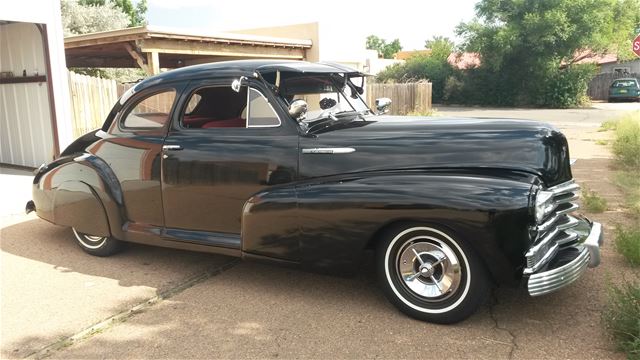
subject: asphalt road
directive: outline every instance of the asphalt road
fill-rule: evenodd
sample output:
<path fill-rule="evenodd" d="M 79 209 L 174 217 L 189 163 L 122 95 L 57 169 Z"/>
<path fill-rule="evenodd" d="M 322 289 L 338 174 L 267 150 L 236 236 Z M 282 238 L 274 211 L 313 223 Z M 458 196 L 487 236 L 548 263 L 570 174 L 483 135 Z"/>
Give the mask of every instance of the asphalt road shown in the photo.
<path fill-rule="evenodd" d="M 0 207 L 0 317 L 0 357 L 5 358 L 41 357 L 66 358 L 398 358 L 625 358 L 615 352 L 600 323 L 600 312 L 606 299 L 607 274 L 628 270 L 609 242 L 604 246 L 602 267 L 588 271 L 578 282 L 562 291 L 540 298 L 530 298 L 518 289 L 497 289 L 487 304 L 468 320 L 452 326 L 435 325 L 412 320 L 395 310 L 376 287 L 372 267 L 368 265 L 354 278 L 332 277 L 253 263 L 238 262 L 226 257 L 135 245 L 111 259 L 85 255 L 75 244 L 70 230 L 20 213 L 29 195 L 30 175 L 19 171 L 0 169 L 0 185 L 2 200 Z M 638 104 L 599 104 L 600 108 L 579 110 L 540 110 L 457 108 L 439 108 L 440 115 L 530 118 L 551 122 L 567 133 L 571 144 L 572 157 L 580 158 L 573 169 L 578 182 L 588 181 L 595 190 L 601 188 L 614 207 L 620 197 L 615 188 L 607 185 L 609 154 L 605 147 L 594 142 L 611 135 L 597 131 L 600 123 Z M 620 214 L 612 211 L 595 217 L 604 222 L 607 238 Z"/>

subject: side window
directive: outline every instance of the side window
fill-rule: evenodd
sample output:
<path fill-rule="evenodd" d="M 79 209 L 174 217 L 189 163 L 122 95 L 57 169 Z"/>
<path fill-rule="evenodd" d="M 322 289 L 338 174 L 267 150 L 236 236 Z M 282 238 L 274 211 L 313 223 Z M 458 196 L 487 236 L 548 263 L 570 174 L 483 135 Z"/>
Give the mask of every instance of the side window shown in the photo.
<path fill-rule="evenodd" d="M 173 88 L 165 91 L 148 96 L 137 103 L 127 114 L 122 121 L 124 128 L 161 128 L 168 122 L 170 112 L 176 97 L 176 92 Z"/>
<path fill-rule="evenodd" d="M 202 97 L 198 94 L 196 93 L 191 96 L 191 97 L 189 101 L 185 110 L 185 114 L 191 114 L 195 109 L 199 103 Z"/>
<path fill-rule="evenodd" d="M 258 91 L 252 88 L 249 91 L 249 113 L 247 119 L 247 127 L 275 127 L 280 126 L 281 122 L 278 116 L 273 108 L 266 98 Z"/>
<path fill-rule="evenodd" d="M 236 92 L 228 85 L 216 86 L 206 87 L 198 89 L 192 93 L 184 109 L 181 119 L 181 126 L 185 128 L 242 128 L 246 127 L 246 116 L 244 116 L 247 103 L 247 86 L 241 88 L 240 92 Z"/>

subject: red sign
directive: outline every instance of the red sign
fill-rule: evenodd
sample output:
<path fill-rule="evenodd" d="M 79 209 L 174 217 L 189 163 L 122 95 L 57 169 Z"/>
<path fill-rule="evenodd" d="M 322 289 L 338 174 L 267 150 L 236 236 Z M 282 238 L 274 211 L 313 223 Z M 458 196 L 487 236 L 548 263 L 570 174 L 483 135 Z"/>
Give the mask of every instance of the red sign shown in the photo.
<path fill-rule="evenodd" d="M 633 41 L 632 46 L 633 53 L 634 52 L 639 58 L 640 56 L 640 35 L 639 33 Z"/>

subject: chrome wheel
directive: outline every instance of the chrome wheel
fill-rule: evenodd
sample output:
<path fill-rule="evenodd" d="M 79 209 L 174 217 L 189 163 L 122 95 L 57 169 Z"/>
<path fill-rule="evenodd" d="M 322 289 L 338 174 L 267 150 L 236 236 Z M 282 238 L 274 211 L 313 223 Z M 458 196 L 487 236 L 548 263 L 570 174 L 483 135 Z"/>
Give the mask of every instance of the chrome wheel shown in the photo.
<path fill-rule="evenodd" d="M 426 301 L 443 301 L 455 293 L 462 281 L 461 266 L 460 262 L 452 248 L 442 241 L 436 238 L 428 236 L 420 236 L 413 238 L 406 242 L 398 252 L 396 263 L 397 267 L 397 273 L 404 285 L 413 293 Z"/>
<path fill-rule="evenodd" d="M 108 237 L 93 236 L 78 232 L 74 227 L 72 229 L 76 238 L 81 244 L 83 246 L 89 249 L 98 249 L 102 247 L 107 241 Z"/>
<path fill-rule="evenodd" d="M 476 253 L 459 234 L 448 228 L 424 225 L 417 223 L 408 222 L 396 224 L 387 228 L 381 235 L 381 239 L 376 249 L 377 253 L 376 261 L 379 280 L 386 297 L 403 312 L 415 318 L 438 323 L 453 323 L 464 319 L 473 313 L 485 300 L 491 287 L 483 265 Z"/>

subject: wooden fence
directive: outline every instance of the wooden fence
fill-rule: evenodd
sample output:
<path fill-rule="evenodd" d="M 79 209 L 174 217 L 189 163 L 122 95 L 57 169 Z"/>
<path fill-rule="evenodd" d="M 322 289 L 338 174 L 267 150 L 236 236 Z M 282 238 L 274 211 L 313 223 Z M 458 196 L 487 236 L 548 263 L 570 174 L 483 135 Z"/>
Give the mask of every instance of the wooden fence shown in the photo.
<path fill-rule="evenodd" d="M 112 108 L 118 99 L 117 90 L 117 85 L 115 80 L 103 79 L 69 72 L 68 78 L 70 91 L 73 135 L 76 138 L 101 126 Z"/>
<path fill-rule="evenodd" d="M 619 78 L 630 78 L 635 77 L 640 81 L 640 73 L 627 74 L 623 75 L 614 73 L 604 73 L 597 75 L 590 81 L 588 89 L 588 95 L 591 99 L 596 100 L 607 100 L 609 88 L 613 82 L 615 80 Z"/>
<path fill-rule="evenodd" d="M 119 84 L 114 80 L 103 79 L 69 72 L 68 78 L 71 95 L 71 105 L 73 136 L 78 137 L 101 126 L 119 97 L 134 84 Z M 386 97 L 392 99 L 392 104 L 390 108 L 390 114 L 397 115 L 405 115 L 411 113 L 426 113 L 432 109 L 432 84 L 428 82 L 418 82 L 416 83 L 387 84 L 367 83 L 366 94 L 367 102 L 374 108 L 376 98 Z"/>
<path fill-rule="evenodd" d="M 392 100 L 389 113 L 393 115 L 406 115 L 410 113 L 414 113 L 419 114 L 429 112 L 432 107 L 432 83 L 428 82 L 418 82 L 414 83 L 385 84 L 371 83 L 367 84 L 366 89 L 366 98 L 367 102 L 372 108 L 375 107 L 375 99 L 385 97 Z"/>

